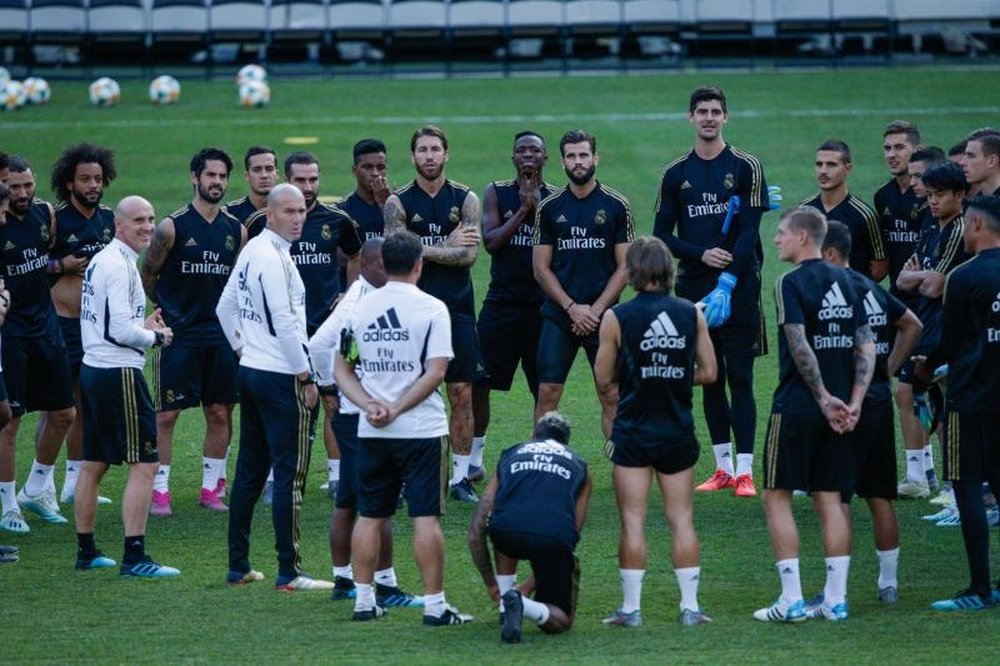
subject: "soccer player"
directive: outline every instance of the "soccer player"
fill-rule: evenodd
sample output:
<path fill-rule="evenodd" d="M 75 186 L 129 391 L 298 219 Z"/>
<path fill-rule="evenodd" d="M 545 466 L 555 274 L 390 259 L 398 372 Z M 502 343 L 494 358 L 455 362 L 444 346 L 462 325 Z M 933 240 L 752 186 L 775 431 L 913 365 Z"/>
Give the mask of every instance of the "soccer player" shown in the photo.
<path fill-rule="evenodd" d="M 514 445 L 502 452 L 496 470 L 485 489 L 469 526 L 468 541 L 470 552 L 492 600 L 501 602 L 502 614 L 501 640 L 506 643 L 520 643 L 523 617 L 532 620 L 544 633 L 560 633 L 570 630 L 574 622 L 580 573 L 579 563 L 574 551 L 585 521 L 592 485 L 586 461 L 569 447 L 570 424 L 560 413 L 552 412 L 544 415 L 534 427 L 531 441 Z M 517 565 L 520 560 L 530 561 L 535 587 L 534 598 L 524 596 L 515 586 Z M 496 562 L 496 573 L 490 556 L 486 534 L 493 545 Z"/>
<path fill-rule="evenodd" d="M 921 148 L 920 131 L 916 126 L 906 121 L 897 120 L 886 126 L 883 132 L 883 155 L 891 177 L 874 195 L 874 208 L 877 213 L 888 263 L 888 276 L 892 286 L 906 260 L 911 256 L 921 231 L 920 198 L 913 188 L 909 171 L 911 156 Z M 835 215 L 830 219 L 838 219 Z"/>
<path fill-rule="evenodd" d="M 237 397 L 236 378 L 238 360 L 226 340 L 215 313 L 215 308 L 240 249 L 246 241 L 247 230 L 221 206 L 233 163 L 228 154 L 218 148 L 204 148 L 193 157 L 190 164 L 190 179 L 194 192 L 193 201 L 162 220 L 157 228 L 141 269 L 144 287 L 150 300 L 162 309 L 164 319 L 174 332 L 176 342 L 154 357 L 157 395 L 157 439 L 161 462 L 155 480 L 151 509 L 154 516 L 172 515 L 169 482 L 174 429 L 182 410 L 202 405 L 206 426 L 203 450 L 203 475 L 199 505 L 209 510 L 223 512 L 229 510 L 219 497 L 226 491 L 225 472 L 227 453 L 232 431 L 232 411 Z"/>
<path fill-rule="evenodd" d="M 362 241 L 382 236 L 384 229 L 384 206 L 388 197 L 392 192 L 388 178 L 387 149 L 383 142 L 377 139 L 362 139 L 353 146 L 353 161 L 351 169 L 356 182 L 356 188 L 336 205 L 355 220 Z M 338 252 L 342 285 L 347 285 L 347 257 Z"/>
<path fill-rule="evenodd" d="M 532 263 L 535 214 L 539 203 L 555 190 L 544 182 L 543 169 L 548 157 L 544 140 L 537 132 L 525 131 L 515 135 L 511 160 L 515 170 L 515 179 L 491 182 L 485 189 L 483 200 L 483 230 L 484 246 L 491 256 L 490 281 L 477 324 L 477 330 L 488 377 L 473 385 L 474 432 L 469 478 L 475 482 L 484 478 L 483 458 L 490 417 L 490 390 L 509 391 L 519 362 L 533 397 L 538 399 L 537 358 L 541 321 L 539 310 L 544 294 L 533 276 Z"/>
<path fill-rule="evenodd" d="M 933 166 L 923 173 L 922 181 L 928 196 L 929 208 L 936 223 L 925 229 L 914 253 L 907 261 L 897 278 L 897 287 L 902 291 L 914 294 L 917 298 L 915 312 L 924 326 L 915 354 L 925 355 L 939 344 L 941 328 L 941 303 L 946 275 L 969 257 L 963 250 L 962 236 L 963 224 L 962 211 L 968 188 L 962 169 L 958 164 L 949 161 Z M 933 454 L 926 425 L 906 439 L 906 476 L 898 487 L 899 498 L 923 498 L 929 495 L 931 482 L 936 483 L 936 476 L 933 472 Z M 907 362 L 901 368 L 899 379 L 901 385 L 910 385 L 899 390 L 913 394 L 913 363 Z"/>
<path fill-rule="evenodd" d="M 989 532 L 984 510 L 982 483 L 988 482 L 994 495 L 1000 492 L 1000 442 L 996 430 L 1000 409 L 1000 197 L 978 196 L 971 199 L 965 215 L 963 234 L 965 249 L 976 256 L 954 270 L 946 279 L 940 342 L 917 371 L 924 382 L 939 364 L 948 362 L 948 386 L 946 394 L 946 443 L 944 453 L 945 474 L 952 482 L 961 520 L 962 533 L 970 571 L 970 586 L 952 598 L 933 602 L 932 608 L 943 611 L 992 609 L 1000 599 L 1000 583 L 991 591 L 989 573 Z"/>
<path fill-rule="evenodd" d="M 10 294 L 10 308 L 5 319 L 2 362 L 12 417 L 0 433 L 0 528 L 22 535 L 31 531 L 20 510 L 22 506 L 54 524 L 67 523 L 56 502 L 53 468 L 66 433 L 75 416 L 72 376 L 67 352 L 49 292 L 47 269 L 53 236 L 54 212 L 50 204 L 35 198 L 36 182 L 32 168 L 22 157 L 12 155 L 9 159 L 9 209 L 0 228 L 0 268 L 5 285 Z M 45 425 L 36 437 L 36 454 L 29 475 L 19 493 L 15 494 L 15 446 L 22 415 L 30 411 L 45 411 Z"/>
<path fill-rule="evenodd" d="M 693 385 L 714 382 L 718 368 L 704 315 L 691 301 L 670 297 L 674 278 L 673 260 L 664 242 L 654 237 L 639 237 L 627 251 L 628 283 L 638 292 L 635 299 L 612 308 L 603 316 L 595 374 L 600 385 L 618 384 L 619 402 L 606 452 L 613 464 L 613 481 L 621 522 L 619 561 L 624 604 L 603 622 L 609 626 L 637 627 L 642 625 L 640 602 L 647 557 L 645 523 L 652 469 L 660 488 L 672 538 L 671 557 L 680 590 L 680 623 L 688 627 L 713 621 L 699 607 L 697 597 L 700 575 L 700 549 L 693 523 L 693 468 L 699 455 L 692 412 Z"/>
<path fill-rule="evenodd" d="M 424 125 L 411 136 L 411 158 L 416 170 L 415 180 L 388 196 L 384 209 L 386 234 L 405 229 L 418 234 L 424 246 L 425 262 L 418 287 L 448 305 L 452 330 L 451 335 L 456 356 L 448 366 L 445 379 L 450 407 L 449 435 L 452 452 L 452 476 L 449 488 L 449 496 L 460 501 L 475 503 L 477 498 L 468 479 L 473 425 L 472 400 L 472 383 L 484 377 L 485 371 L 476 332 L 473 284 L 470 270 L 477 257 L 479 240 L 480 204 L 478 197 L 466 186 L 448 179 L 444 172 L 449 156 L 447 136 L 438 128 Z"/>
<path fill-rule="evenodd" d="M 84 273 L 92 257 L 111 241 L 115 234 L 114 211 L 100 203 L 105 189 L 117 176 L 112 150 L 84 143 L 65 148 L 53 167 L 51 186 L 59 202 L 55 209 L 55 237 L 49 254 L 50 292 L 67 349 L 72 373 L 77 414 L 68 431 L 66 443 L 66 475 L 60 498 L 61 503 L 73 503 L 75 488 L 83 460 L 83 416 L 80 410 L 79 375 L 83 355 L 80 318 L 81 288 Z M 99 501 L 106 504 L 111 500 L 102 497 Z M 44 419 L 38 425 L 44 428 Z"/>
<path fill-rule="evenodd" d="M 0 429 L 6 426 L 11 417 L 11 412 L 2 373 L 2 362 L 0 362 Z M 10 563 L 17 562 L 19 549 L 15 546 L 0 543 L 0 563 Z M 2 325 L 10 306 L 10 294 L 0 280 L 0 327 Z M 4 183 L 0 181 L 0 218 L 5 216 L 9 206 L 9 191 Z M 0 175 L 6 180 L 6 172 L 9 161 L 5 153 L 0 153 Z"/>
<path fill-rule="evenodd" d="M 970 187 L 970 195 L 983 194 L 996 196 L 1000 194 L 1000 134 L 995 130 L 987 129 L 974 132 L 970 134 L 967 141 L 962 164 L 963 170 Z"/>
<path fill-rule="evenodd" d="M 255 213 L 265 208 L 267 195 L 278 180 L 277 159 L 274 150 L 266 146 L 256 145 L 247 149 L 244 157 L 245 175 L 248 185 L 248 192 L 245 196 L 230 202 L 224 207 L 227 212 L 234 217 L 242 224 L 246 226 L 249 217 Z M 248 239 L 253 237 L 260 233 L 264 226 L 265 220 L 261 217 L 259 226 L 247 227 Z"/>
<path fill-rule="evenodd" d="M 713 446 L 717 471 L 695 489 L 702 491 L 733 489 L 736 496 L 750 497 L 757 494 L 753 479 L 753 454 L 757 415 L 753 389 L 753 359 L 768 352 L 760 302 L 760 272 L 763 259 L 759 229 L 762 214 L 769 209 L 768 190 L 759 159 L 726 143 L 722 134 L 729 117 L 725 91 L 715 86 L 696 88 L 690 96 L 688 118 L 695 132 L 694 148 L 667 166 L 661 182 L 655 212 L 654 235 L 665 241 L 680 264 L 676 296 L 706 304 L 707 321 L 716 354 L 717 380 L 703 387 L 703 408 Z M 732 456 L 733 440 L 737 451 L 735 470 Z M 732 209 L 729 229 L 724 227 Z M 739 210 L 733 204 L 738 196 Z"/>
<path fill-rule="evenodd" d="M 855 430 L 855 493 L 865 499 L 870 510 L 879 568 L 877 583 L 878 599 L 887 605 L 898 602 L 899 524 L 892 502 L 897 498 L 897 480 L 895 456 L 895 438 L 890 381 L 917 344 L 923 327 L 916 315 L 900 300 L 857 271 L 848 268 L 848 273 L 862 296 L 865 315 L 873 335 L 876 352 L 875 368 L 869 388 L 862 405 L 860 417 Z M 839 221 L 831 220 L 827 224 L 827 233 L 822 246 L 823 258 L 832 265 L 847 269 L 851 238 L 849 227 Z M 845 511 L 849 512 L 849 494 L 845 499 Z"/>
<path fill-rule="evenodd" d="M 136 264 L 140 251 L 149 246 L 156 220 L 151 203 L 136 195 L 123 198 L 114 212 L 115 238 L 92 258 L 84 276 L 80 317 L 84 353 L 80 373 L 81 403 L 84 432 L 84 464 L 77 485 L 74 509 L 78 546 L 75 567 L 83 571 L 116 566 L 116 562 L 97 549 L 94 534 L 99 486 L 110 465 L 129 465 L 122 505 L 124 552 L 120 572 L 122 576 L 148 578 L 174 577 L 181 573 L 178 569 L 156 563 L 145 551 L 145 533 L 154 476 L 157 468 L 156 427 L 152 401 L 143 374 L 146 348 L 169 346 L 173 338 L 172 330 L 164 323 L 159 308 L 145 318 L 146 299 Z"/>
<path fill-rule="evenodd" d="M 343 395 L 356 405 L 364 405 L 364 417 L 358 421 L 359 446 L 357 460 L 358 516 L 352 537 L 356 592 L 353 620 L 366 621 L 381 617 L 386 611 L 377 602 L 372 583 L 384 524 L 394 513 L 403 482 L 414 531 L 414 554 L 425 585 L 423 624 L 433 626 L 464 624 L 473 620 L 446 603 L 444 589 L 444 542 L 439 519 L 443 505 L 442 467 L 448 423 L 439 389 L 453 355 L 449 314 L 446 304 L 416 287 L 422 272 L 424 247 L 419 236 L 406 230 L 387 234 L 381 255 L 388 282 L 359 302 L 345 331 L 340 353 L 335 357 L 335 379 Z"/>
<path fill-rule="evenodd" d="M 276 591 L 333 590 L 333 582 L 315 579 L 301 573 L 300 532 L 301 505 L 315 425 L 319 397 L 307 349 L 305 288 L 288 250 L 301 235 L 306 218 L 305 196 L 293 185 L 285 183 L 272 188 L 267 198 L 266 227 L 241 253 L 216 308 L 218 320 L 229 344 L 239 354 L 240 444 L 230 510 L 228 537 L 229 569 L 226 581 L 231 586 L 261 581 L 265 576 L 251 567 L 249 539 L 255 504 L 260 497 L 270 468 L 274 471 L 272 515 L 278 564 Z"/>
<path fill-rule="evenodd" d="M 967 145 L 967 140 L 962 140 L 954 145 L 948 150 L 947 159 L 960 165 L 961 166 L 964 162 L 965 156 L 965 152 Z"/>
<path fill-rule="evenodd" d="M 567 132 L 560 140 L 560 155 L 569 183 L 537 205 L 533 257 L 534 277 L 546 295 L 540 310 L 542 321 L 537 354 L 539 392 L 535 410 L 535 419 L 558 408 L 565 382 L 578 351 L 582 346 L 592 368 L 597 357 L 599 320 L 605 311 L 617 302 L 626 283 L 625 256 L 634 236 L 633 216 L 628 201 L 616 191 L 600 183 L 595 177 L 599 160 L 596 137 L 580 129 Z M 609 436 L 618 396 L 616 386 L 600 386 L 595 378 L 595 387 L 601 407 L 601 423 L 604 436 Z"/>
<path fill-rule="evenodd" d="M 765 445 L 764 506 L 781 584 L 781 594 L 776 602 L 753 613 L 756 620 L 768 622 L 798 622 L 809 618 L 839 621 L 847 618 L 846 588 L 851 550 L 850 521 L 842 506 L 842 494 L 851 490 L 854 462 L 852 434 L 874 369 L 875 353 L 872 333 L 865 317 L 863 302 L 846 270 L 821 261 L 821 247 L 827 230 L 824 214 L 810 207 L 800 207 L 784 213 L 774 239 L 781 260 L 795 264 L 797 268 L 779 277 L 775 287 L 779 341 L 779 384 L 775 391 Z M 799 537 L 792 509 L 792 492 L 797 489 L 809 489 L 822 530 L 826 563 L 826 580 L 821 603 L 807 611 L 802 594 L 799 573 Z"/>
<path fill-rule="evenodd" d="M 823 213 L 826 218 L 841 221 L 850 228 L 852 236 L 852 253 L 849 259 L 850 267 L 879 282 L 888 274 L 889 264 L 885 250 L 878 216 L 872 208 L 849 192 L 847 182 L 853 166 L 851 152 L 847 144 L 838 140 L 827 140 L 816 149 L 814 171 L 821 192 L 810 200 L 804 201 L 801 205 L 813 207 Z"/>

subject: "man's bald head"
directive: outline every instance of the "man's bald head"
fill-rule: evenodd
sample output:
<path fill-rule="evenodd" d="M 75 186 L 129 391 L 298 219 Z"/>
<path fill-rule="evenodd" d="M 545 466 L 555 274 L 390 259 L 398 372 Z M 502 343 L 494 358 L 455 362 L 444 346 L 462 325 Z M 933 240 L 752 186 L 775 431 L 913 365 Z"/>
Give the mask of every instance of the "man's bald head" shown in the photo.
<path fill-rule="evenodd" d="M 303 194 L 297 187 L 287 183 L 283 183 L 272 188 L 267 197 L 267 228 L 289 242 L 294 242 L 300 238 L 306 215 L 306 206 Z"/>
<path fill-rule="evenodd" d="M 126 218 L 130 215 L 136 207 L 146 207 L 152 210 L 152 205 L 148 200 L 138 195 L 131 195 L 122 199 L 115 208 L 115 218 Z"/>
<path fill-rule="evenodd" d="M 299 189 L 293 185 L 286 183 L 282 183 L 272 188 L 268 194 L 266 203 L 269 208 L 275 208 L 288 197 L 304 199 L 303 195 Z"/>
<path fill-rule="evenodd" d="M 155 226 L 155 214 L 152 204 L 142 196 L 132 195 L 124 198 L 117 205 L 115 211 L 115 237 L 137 253 L 149 246 Z"/>
<path fill-rule="evenodd" d="M 373 286 L 378 288 L 384 285 L 386 281 L 386 276 L 384 266 L 382 260 L 382 246 L 384 241 L 384 237 L 374 237 L 365 241 L 361 249 L 361 264 L 360 271 L 365 280 Z"/>

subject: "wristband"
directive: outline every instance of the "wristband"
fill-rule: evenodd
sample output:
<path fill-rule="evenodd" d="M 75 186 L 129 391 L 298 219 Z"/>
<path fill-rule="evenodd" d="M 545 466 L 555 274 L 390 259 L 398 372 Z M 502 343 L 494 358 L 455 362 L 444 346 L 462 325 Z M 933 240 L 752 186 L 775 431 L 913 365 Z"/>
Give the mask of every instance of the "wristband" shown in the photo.
<path fill-rule="evenodd" d="M 575 304 L 575 302 L 571 301 L 570 302 L 564 309 L 564 311 L 568 313 L 569 309 L 571 309 Z"/>
<path fill-rule="evenodd" d="M 154 338 L 155 336 L 153 347 L 162 347 L 165 342 L 165 338 L 164 334 L 159 330 L 154 331 Z"/>

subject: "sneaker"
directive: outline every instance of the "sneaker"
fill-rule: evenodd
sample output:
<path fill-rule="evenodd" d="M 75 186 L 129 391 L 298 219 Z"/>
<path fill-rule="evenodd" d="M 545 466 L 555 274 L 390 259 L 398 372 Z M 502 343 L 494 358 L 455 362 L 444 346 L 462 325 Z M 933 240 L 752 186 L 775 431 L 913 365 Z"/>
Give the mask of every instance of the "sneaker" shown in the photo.
<path fill-rule="evenodd" d="M 69 521 L 59 512 L 59 507 L 55 497 L 54 492 L 43 492 L 38 495 L 28 495 L 22 487 L 16 498 L 18 503 L 21 507 L 39 515 L 45 521 L 52 524 L 64 524 Z"/>
<path fill-rule="evenodd" d="M 327 494 L 330 500 L 336 500 L 339 486 L 339 479 L 334 481 L 328 481 Z"/>
<path fill-rule="evenodd" d="M 988 527 L 996 527 L 1000 522 L 1000 508 L 995 505 L 986 510 L 986 515 L 987 519 Z"/>
<path fill-rule="evenodd" d="M 303 575 L 299 575 L 293 578 L 281 577 L 279 576 L 275 583 L 275 589 L 279 591 L 307 591 L 330 590 L 334 589 L 334 583 L 329 581 L 315 579 L 309 576 Z"/>
<path fill-rule="evenodd" d="M 946 506 L 940 510 L 932 514 L 923 515 L 922 520 L 933 522 L 937 522 L 958 514 L 957 507 L 953 506 Z"/>
<path fill-rule="evenodd" d="M 822 592 L 805 601 L 805 611 L 808 616 L 819 608 L 824 604 L 824 595 Z"/>
<path fill-rule="evenodd" d="M 105 568 L 111 568 L 116 566 L 117 562 L 99 551 L 91 556 L 78 555 L 75 562 L 75 569 L 80 570 L 93 570 Z"/>
<path fill-rule="evenodd" d="M 955 504 L 955 499 L 953 490 L 950 488 L 943 488 L 939 494 L 929 500 L 931 504 L 946 506 L 953 505 Z"/>
<path fill-rule="evenodd" d="M 959 511 L 955 510 L 944 518 L 936 522 L 934 526 L 941 527 L 954 527 L 962 525 Z"/>
<path fill-rule="evenodd" d="M 736 483 L 733 476 L 722 470 L 717 469 L 705 482 L 695 487 L 695 490 L 701 492 L 712 492 L 736 487 Z"/>
<path fill-rule="evenodd" d="M 162 491 L 152 490 L 152 498 L 149 511 L 150 515 L 157 516 L 172 516 L 171 496 L 170 491 Z"/>
<path fill-rule="evenodd" d="M 356 589 L 353 580 L 340 576 L 335 576 L 334 581 L 334 586 L 331 597 L 334 601 L 355 599 L 356 595 Z"/>
<path fill-rule="evenodd" d="M 735 478 L 735 486 L 734 495 L 738 497 L 754 497 L 758 495 L 752 478 L 750 474 L 744 474 Z"/>
<path fill-rule="evenodd" d="M 402 590 L 397 586 L 388 586 L 375 583 L 376 605 L 386 608 L 403 607 L 411 608 L 424 607 L 424 600 L 423 596 L 417 596 L 406 592 Z"/>
<path fill-rule="evenodd" d="M 264 574 L 258 571 L 252 569 L 244 573 L 237 571 L 228 571 L 226 578 L 226 586 L 240 586 L 264 580 L 265 578 Z"/>
<path fill-rule="evenodd" d="M 271 506 L 273 503 L 273 493 L 274 485 L 273 481 L 267 481 L 264 487 L 261 498 L 261 502 L 266 506 Z"/>
<path fill-rule="evenodd" d="M 449 486 L 449 495 L 451 498 L 462 502 L 474 504 L 478 502 L 478 498 L 473 489 L 468 479 L 464 479 L 456 483 Z"/>
<path fill-rule="evenodd" d="M 502 596 L 505 612 L 500 634 L 502 642 L 510 644 L 521 642 L 523 614 L 523 601 L 520 593 L 515 589 L 510 589 Z"/>
<path fill-rule="evenodd" d="M 925 473 L 929 492 L 937 492 L 940 486 L 939 483 L 938 478 L 934 469 L 925 470 Z"/>
<path fill-rule="evenodd" d="M 802 599 L 790 604 L 779 598 L 775 603 L 770 606 L 759 609 L 753 613 L 753 618 L 759 621 L 766 622 L 776 622 L 795 623 L 802 622 L 808 619 L 805 604 Z"/>
<path fill-rule="evenodd" d="M 898 603 L 898 589 L 892 585 L 888 587 L 879 589 L 877 597 L 880 602 L 887 605 L 892 605 Z"/>
<path fill-rule="evenodd" d="M 685 608 L 681 610 L 680 617 L 680 622 L 682 626 L 696 626 L 713 622 L 713 619 L 702 611 Z"/>
<path fill-rule="evenodd" d="M 228 482 L 226 478 L 219 477 L 215 490 L 216 496 L 220 499 L 225 498 L 227 494 L 228 490 Z"/>
<path fill-rule="evenodd" d="M 460 613 L 457 608 L 446 604 L 445 610 L 441 616 L 436 616 L 424 614 L 422 621 L 424 625 L 433 626 L 442 626 L 466 624 L 471 623 L 474 618 L 470 615 Z"/>
<path fill-rule="evenodd" d="M 13 509 L 3 514 L 0 518 L 0 529 L 2 529 L 17 534 L 26 534 L 30 533 L 30 529 L 23 517 L 23 515 L 18 509 Z"/>
<path fill-rule="evenodd" d="M 811 619 L 821 619 L 833 621 L 843 621 L 848 619 L 848 607 L 846 602 L 842 602 L 832 606 L 830 606 L 824 603 L 808 611 L 807 616 Z"/>
<path fill-rule="evenodd" d="M 637 628 L 642 626 L 642 615 L 640 609 L 626 613 L 620 608 L 612 613 L 609 617 L 603 619 L 602 623 L 607 626 L 614 626 L 630 628 Z"/>
<path fill-rule="evenodd" d="M 478 466 L 470 465 L 467 478 L 471 483 L 478 483 L 485 480 L 485 470 L 484 466 Z"/>
<path fill-rule="evenodd" d="M 120 575 L 124 577 L 155 578 L 177 577 L 180 573 L 178 569 L 157 563 L 151 559 L 147 554 L 137 562 L 131 564 L 123 563 L 120 569 Z"/>
<path fill-rule="evenodd" d="M 324 491 L 328 491 L 329 489 L 329 481 L 326 481 L 320 485 L 319 490 Z"/>
<path fill-rule="evenodd" d="M 936 601 L 931 604 L 931 609 L 939 611 L 951 612 L 954 611 L 972 611 L 989 610 L 995 608 L 997 602 L 995 600 L 996 593 L 995 592 L 985 599 L 967 589 L 957 593 L 954 598 Z"/>
<path fill-rule="evenodd" d="M 219 512 L 225 512 L 229 510 L 229 507 L 220 500 L 215 490 L 212 490 L 201 488 L 200 494 L 199 505 L 203 508 Z"/>
<path fill-rule="evenodd" d="M 75 501 L 75 494 L 64 491 L 60 494 L 59 504 L 63 504 L 74 505 Z M 112 500 L 110 498 L 99 495 L 97 499 L 97 505 L 108 505 L 112 504 Z"/>
<path fill-rule="evenodd" d="M 897 492 L 899 499 L 920 499 L 928 497 L 930 493 L 929 487 L 925 484 L 906 479 L 898 485 Z"/>
<path fill-rule="evenodd" d="M 369 621 L 381 618 L 388 614 L 385 609 L 377 605 L 371 609 L 365 610 L 355 610 L 353 613 L 353 621 Z"/>

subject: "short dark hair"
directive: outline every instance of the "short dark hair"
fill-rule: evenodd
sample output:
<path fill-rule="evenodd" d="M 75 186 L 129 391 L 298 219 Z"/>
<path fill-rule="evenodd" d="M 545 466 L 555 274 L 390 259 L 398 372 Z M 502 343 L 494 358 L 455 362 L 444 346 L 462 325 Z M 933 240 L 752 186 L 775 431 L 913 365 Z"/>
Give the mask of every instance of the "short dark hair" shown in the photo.
<path fill-rule="evenodd" d="M 982 215 L 986 220 L 991 232 L 1000 236 L 1000 197 L 989 195 L 978 194 L 968 200 L 968 205 L 966 213 L 967 217 L 975 213 Z"/>
<path fill-rule="evenodd" d="M 964 155 L 967 145 L 967 140 L 963 140 L 950 147 L 946 156 L 950 157 L 958 155 Z"/>
<path fill-rule="evenodd" d="M 634 239 L 626 254 L 626 262 L 628 282 L 636 291 L 649 291 L 665 293 L 669 293 L 673 287 L 675 271 L 672 257 L 665 243 L 659 238 L 652 236 L 641 236 Z"/>
<path fill-rule="evenodd" d="M 808 206 L 799 206 L 789 210 L 781 216 L 780 221 L 787 221 L 789 228 L 795 231 L 805 231 L 817 247 L 822 247 L 827 231 L 828 222 L 825 215 L 815 208 Z"/>
<path fill-rule="evenodd" d="M 1000 134 L 985 134 L 976 138 L 970 138 L 968 142 L 975 141 L 979 142 L 984 156 L 989 156 L 1000 155 Z"/>
<path fill-rule="evenodd" d="M 416 146 L 418 139 L 427 136 L 437 137 L 441 141 L 443 149 L 448 151 L 448 140 L 442 129 L 432 125 L 425 125 L 414 132 L 411 138 L 410 146 L 411 152 L 415 152 Z"/>
<path fill-rule="evenodd" d="M 545 140 L 543 136 L 539 133 L 534 131 L 528 130 L 524 130 L 526 131 L 521 131 L 515 134 L 513 140 L 513 146 L 522 138 L 529 136 L 537 137 L 541 141 L 544 150 L 545 146 Z"/>
<path fill-rule="evenodd" d="M 550 439 L 565 445 L 569 443 L 571 432 L 571 426 L 569 420 L 557 411 L 549 411 L 542 415 L 537 422 L 533 430 L 533 438 L 537 440 L 543 440 Z"/>
<path fill-rule="evenodd" d="M 315 164 L 319 167 L 319 159 L 314 153 L 307 151 L 296 151 L 287 156 L 284 162 L 283 169 L 286 180 L 290 177 L 292 165 L 306 165 Z"/>
<path fill-rule="evenodd" d="M 703 102 L 712 101 L 718 101 L 720 104 L 724 113 L 728 113 L 727 102 L 725 94 L 722 88 L 718 86 L 698 86 L 691 94 L 689 102 L 689 113 L 693 113 L 698 105 Z"/>
<path fill-rule="evenodd" d="M 422 256 L 423 249 L 419 236 L 408 230 L 399 230 L 386 235 L 382 247 L 383 265 L 388 276 L 404 276 L 410 274 Z"/>
<path fill-rule="evenodd" d="M 922 179 L 925 188 L 940 191 L 969 192 L 969 185 L 965 177 L 962 167 L 951 161 L 946 161 L 933 165 L 924 172 Z"/>
<path fill-rule="evenodd" d="M 9 155 L 8 160 L 8 167 L 10 172 L 17 173 L 22 173 L 33 170 L 30 164 L 26 159 L 19 155 Z"/>
<path fill-rule="evenodd" d="M 945 161 L 947 157 L 942 149 L 936 146 L 929 146 L 918 150 L 911 154 L 909 161 L 910 163 L 921 162 L 926 162 L 930 165 Z"/>
<path fill-rule="evenodd" d="M 845 260 L 849 258 L 852 245 L 852 238 L 850 228 L 845 224 L 836 220 L 827 220 L 827 232 L 822 244 L 822 250 L 825 251 L 831 248 L 837 251 L 841 258 Z"/>
<path fill-rule="evenodd" d="M 597 141 L 595 136 L 585 130 L 579 129 L 567 131 L 562 137 L 559 144 L 561 156 L 565 155 L 564 149 L 566 145 L 587 142 L 590 146 L 591 152 L 596 154 L 597 148 Z"/>
<path fill-rule="evenodd" d="M 906 141 L 915 147 L 920 145 L 921 140 L 921 136 L 919 128 L 911 122 L 902 120 L 895 120 L 888 124 L 883 131 L 883 138 L 891 134 L 898 134 L 902 133 L 906 135 Z"/>
<path fill-rule="evenodd" d="M 353 154 L 354 164 L 357 164 L 363 155 L 378 153 L 387 153 L 386 145 L 381 141 L 377 139 L 364 139 L 357 142 L 353 148 Z"/>
<path fill-rule="evenodd" d="M 990 127 L 983 127 L 972 131 L 966 138 L 967 141 L 978 140 L 988 136 L 996 136 L 1000 135 L 1000 130 Z"/>
<path fill-rule="evenodd" d="M 227 166 L 227 175 L 232 172 L 233 164 L 231 157 L 222 149 L 212 147 L 208 147 L 202 149 L 191 158 L 190 165 L 190 171 L 194 173 L 196 177 L 200 177 L 206 166 L 207 161 L 213 160 L 217 161 L 221 161 Z"/>
<path fill-rule="evenodd" d="M 69 189 L 66 184 L 74 179 L 77 165 L 96 163 L 101 167 L 103 180 L 105 186 L 109 185 L 117 176 L 113 153 L 110 149 L 86 143 L 66 147 L 54 164 L 50 182 L 51 188 L 59 201 L 69 201 Z"/>
<path fill-rule="evenodd" d="M 264 154 L 271 154 L 275 159 L 277 159 L 275 151 L 270 147 L 262 145 L 255 145 L 248 148 L 244 157 L 244 164 L 245 170 L 249 170 L 251 158 L 257 155 Z"/>
<path fill-rule="evenodd" d="M 830 139 L 825 141 L 817 147 L 816 152 L 823 151 L 830 151 L 839 153 L 841 156 L 841 160 L 846 164 L 852 163 L 852 155 L 849 146 L 843 141 L 834 139 Z"/>

